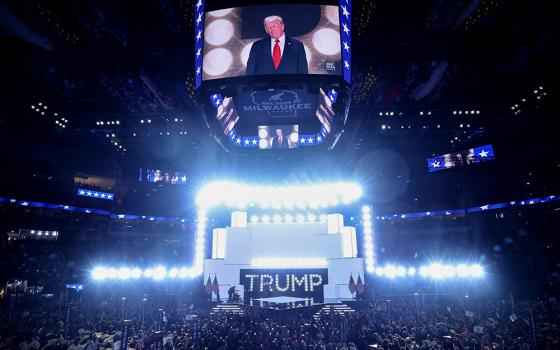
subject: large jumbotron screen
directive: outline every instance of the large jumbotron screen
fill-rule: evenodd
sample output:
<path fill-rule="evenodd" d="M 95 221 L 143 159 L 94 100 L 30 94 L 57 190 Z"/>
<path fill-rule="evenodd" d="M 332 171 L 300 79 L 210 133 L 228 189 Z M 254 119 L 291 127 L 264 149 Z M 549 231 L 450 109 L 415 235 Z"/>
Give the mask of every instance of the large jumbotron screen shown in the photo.
<path fill-rule="evenodd" d="M 206 80 L 253 75 L 280 74 L 306 74 L 343 75 L 339 15 L 339 7 L 330 5 L 276 4 L 270 5 L 251 6 L 230 8 L 205 13 L 203 51 L 202 80 Z M 278 48 L 276 48 L 276 38 L 278 38 Z"/>

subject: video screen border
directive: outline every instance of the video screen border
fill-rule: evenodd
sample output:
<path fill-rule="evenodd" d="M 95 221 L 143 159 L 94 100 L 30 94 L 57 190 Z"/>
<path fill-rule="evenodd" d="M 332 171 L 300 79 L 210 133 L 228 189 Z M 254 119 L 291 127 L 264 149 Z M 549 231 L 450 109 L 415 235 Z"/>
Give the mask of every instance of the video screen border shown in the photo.
<path fill-rule="evenodd" d="M 342 77 L 347 83 L 351 83 L 351 35 L 352 13 L 352 0 L 340 0 L 338 4 L 339 20 L 339 30 L 341 43 L 342 67 Z M 204 51 L 203 47 L 205 22 L 205 0 L 198 0 L 195 5 L 194 18 L 195 22 L 194 39 L 195 45 L 194 49 L 195 61 L 194 69 L 195 83 L 195 89 L 198 89 L 202 84 L 202 72 Z M 232 78 L 222 78 L 225 79 L 238 79 L 244 77 L 234 77 Z M 318 76 L 330 77 L 330 75 L 320 75 Z M 297 76 L 299 74 L 287 74 Z M 213 79 L 219 81 L 223 79 Z M 336 75 L 337 78 L 341 76 Z"/>

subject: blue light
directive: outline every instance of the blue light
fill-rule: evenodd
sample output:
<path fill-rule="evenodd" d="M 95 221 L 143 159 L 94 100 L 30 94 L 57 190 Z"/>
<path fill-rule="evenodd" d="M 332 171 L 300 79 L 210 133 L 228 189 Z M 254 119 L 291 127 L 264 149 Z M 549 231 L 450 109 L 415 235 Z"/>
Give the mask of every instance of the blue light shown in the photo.
<path fill-rule="evenodd" d="M 77 195 L 80 196 L 98 199 L 112 200 L 114 199 L 114 195 L 115 194 L 111 193 L 102 192 L 79 188 L 77 191 Z"/>

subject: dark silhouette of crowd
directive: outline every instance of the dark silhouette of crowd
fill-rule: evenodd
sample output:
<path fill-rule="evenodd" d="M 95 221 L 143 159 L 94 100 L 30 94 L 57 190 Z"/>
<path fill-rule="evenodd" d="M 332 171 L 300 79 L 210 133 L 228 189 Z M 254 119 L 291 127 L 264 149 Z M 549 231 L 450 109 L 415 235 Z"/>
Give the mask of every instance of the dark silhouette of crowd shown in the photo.
<path fill-rule="evenodd" d="M 168 297 L 149 296 L 144 302 L 139 299 L 104 298 L 87 292 L 83 295 L 74 292 L 65 302 L 37 297 L 23 297 L 13 303 L 12 310 L 8 308 L 10 297 L 4 295 L 0 336 L 0 349 L 119 349 L 123 338 L 123 319 L 131 320 L 127 333 L 127 348 L 142 349 L 157 349 L 159 340 L 163 349 L 364 349 L 370 348 L 400 350 L 409 349 L 556 349 L 560 346 L 558 328 L 560 318 L 559 305 L 554 298 L 526 302 L 478 297 L 465 301 L 460 298 L 445 296 L 434 297 L 418 306 L 414 297 L 401 297 L 389 301 L 382 299 L 350 303 L 358 311 L 344 315 L 312 314 L 318 309 L 276 311 L 246 307 L 243 314 L 210 314 L 211 305 L 207 303 L 193 303 L 178 296 Z"/>

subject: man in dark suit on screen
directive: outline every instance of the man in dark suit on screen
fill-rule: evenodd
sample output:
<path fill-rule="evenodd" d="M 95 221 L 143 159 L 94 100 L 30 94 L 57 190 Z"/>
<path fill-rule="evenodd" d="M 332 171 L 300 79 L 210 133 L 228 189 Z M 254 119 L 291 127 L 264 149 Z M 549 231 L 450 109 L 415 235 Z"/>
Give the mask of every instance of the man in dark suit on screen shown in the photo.
<path fill-rule="evenodd" d="M 246 75 L 271 74 L 308 74 L 308 66 L 305 52 L 303 44 L 299 41 L 285 36 L 284 29 L 284 24 L 282 18 L 278 16 L 269 16 L 264 19 L 264 27 L 269 37 L 254 42 L 251 48 L 247 64 Z"/>
<path fill-rule="evenodd" d="M 289 148 L 289 145 L 288 140 L 283 134 L 283 133 L 282 129 L 277 129 L 276 132 L 276 136 L 272 140 L 271 148 Z"/>

